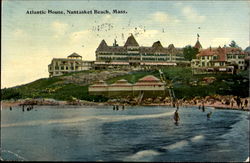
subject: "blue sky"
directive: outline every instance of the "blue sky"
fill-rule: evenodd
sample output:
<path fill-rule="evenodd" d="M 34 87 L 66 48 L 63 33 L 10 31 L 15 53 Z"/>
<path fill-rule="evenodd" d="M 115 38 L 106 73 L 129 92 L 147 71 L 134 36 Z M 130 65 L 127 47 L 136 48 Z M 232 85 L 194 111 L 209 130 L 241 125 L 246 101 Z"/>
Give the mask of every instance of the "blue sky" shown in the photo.
<path fill-rule="evenodd" d="M 249 9 L 250 5 L 248 1 L 144 1 L 59 1 L 11 1 L 7 0 L 2 2 L 3 11 L 2 18 L 2 74 L 2 87 L 9 87 L 29 82 L 44 77 L 48 77 L 48 65 L 53 58 L 63 58 L 75 52 L 83 56 L 84 60 L 95 60 L 95 51 L 101 40 L 104 39 L 111 46 L 115 38 L 119 45 L 123 45 L 130 33 L 133 33 L 139 44 L 143 46 L 150 46 L 156 41 L 160 40 L 163 46 L 167 46 L 172 43 L 177 47 L 182 47 L 195 44 L 197 33 L 199 33 L 201 45 L 205 48 L 210 46 L 215 47 L 221 46 L 229 44 L 231 40 L 235 40 L 238 45 L 244 49 L 249 45 Z M 27 10 L 49 10 L 72 10 L 108 10 L 112 11 L 114 9 L 125 10 L 129 13 L 119 15 L 115 14 L 101 15 L 51 15 L 47 14 L 43 15 L 31 15 L 25 14 Z M 97 31 L 98 26 L 100 27 L 104 27 Z M 113 27 L 108 27 L 109 23 Z"/>

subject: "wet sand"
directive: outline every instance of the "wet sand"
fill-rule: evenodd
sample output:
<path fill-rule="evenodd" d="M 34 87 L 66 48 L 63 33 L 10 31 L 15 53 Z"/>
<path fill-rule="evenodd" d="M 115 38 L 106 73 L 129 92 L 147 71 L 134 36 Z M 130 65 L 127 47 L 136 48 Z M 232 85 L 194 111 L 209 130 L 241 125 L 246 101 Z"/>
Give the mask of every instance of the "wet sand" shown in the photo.
<path fill-rule="evenodd" d="M 71 105 L 80 106 L 112 106 L 116 105 L 123 106 L 121 105 L 130 106 L 166 106 L 173 107 L 171 103 L 167 102 L 153 103 L 153 102 L 145 104 L 146 103 L 143 103 L 139 105 L 132 105 L 116 102 L 101 102 L 103 103 L 97 102 L 82 101 L 75 103 L 70 103 L 66 101 L 58 101 L 54 100 L 52 101 L 48 101 L 44 100 L 46 101 L 41 101 L 35 104 L 33 104 L 34 106 L 39 105 L 43 105 L 52 106 L 56 105 L 63 106 L 73 106 Z M 211 103 L 210 102 L 206 102 L 204 103 L 204 107 L 213 107 L 216 109 L 234 110 L 249 111 L 250 111 L 250 108 L 248 104 L 248 106 L 243 108 L 239 107 L 235 104 L 233 106 L 224 104 L 222 102 L 218 101 Z M 29 106 L 29 100 L 28 103 L 27 104 L 27 100 L 20 100 L 16 101 L 1 101 L 1 109 L 8 109 L 11 107 L 21 107 L 23 103 L 25 106 Z M 190 100 L 190 101 L 179 104 L 179 107 L 202 107 L 202 103 L 200 102 L 199 102 L 195 104 L 192 103 L 192 100 Z M 30 100 L 31 102 L 32 100 L 32 99 Z"/>

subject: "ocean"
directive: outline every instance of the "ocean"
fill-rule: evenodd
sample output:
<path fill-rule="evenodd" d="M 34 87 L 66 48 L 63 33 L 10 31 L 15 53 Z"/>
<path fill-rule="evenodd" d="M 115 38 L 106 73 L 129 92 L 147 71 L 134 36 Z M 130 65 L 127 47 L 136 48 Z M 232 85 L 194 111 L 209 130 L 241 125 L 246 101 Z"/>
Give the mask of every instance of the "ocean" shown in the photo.
<path fill-rule="evenodd" d="M 23 112 L 21 107 L 12 107 L 12 111 L 5 107 L 1 111 L 1 160 L 22 161 L 144 161 L 148 162 L 199 161 L 203 162 L 212 161 L 220 162 L 237 161 L 245 161 L 249 156 L 249 112 L 233 110 L 217 110 L 208 106 L 204 112 L 196 107 L 180 107 L 179 112 L 180 120 L 178 124 L 174 122 L 173 118 L 176 108 L 159 106 L 126 106 L 125 109 L 113 110 L 113 106 L 35 106 L 33 110 Z M 211 111 L 212 114 L 209 120 L 207 114 Z"/>

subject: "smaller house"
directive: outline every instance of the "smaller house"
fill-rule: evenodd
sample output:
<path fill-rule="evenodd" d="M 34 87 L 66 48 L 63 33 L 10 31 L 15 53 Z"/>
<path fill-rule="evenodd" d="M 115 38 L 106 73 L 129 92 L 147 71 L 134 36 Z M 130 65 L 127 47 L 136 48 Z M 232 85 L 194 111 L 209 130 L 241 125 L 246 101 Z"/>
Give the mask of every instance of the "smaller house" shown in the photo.
<path fill-rule="evenodd" d="M 112 84 L 107 84 L 103 81 L 99 81 L 93 85 L 89 86 L 89 94 L 94 95 L 102 95 L 110 97 L 120 97 L 133 96 L 137 96 L 141 94 L 143 92 L 145 97 L 152 97 L 165 95 L 165 83 L 161 82 L 160 79 L 159 79 L 152 75 L 148 75 L 140 79 L 136 83 L 132 84 L 127 81 L 128 80 L 123 79 L 119 80 Z"/>
<path fill-rule="evenodd" d="M 66 58 L 53 58 L 51 62 L 48 66 L 49 76 L 51 77 L 55 76 L 59 76 L 67 73 L 81 71 L 86 70 L 90 70 L 92 67 L 94 62 L 92 61 L 83 61 L 81 56 L 80 55 L 76 53 L 73 53 Z"/>
<path fill-rule="evenodd" d="M 159 79 L 152 75 L 149 75 L 144 77 L 140 79 L 138 79 L 140 80 L 133 85 L 133 90 L 136 91 L 164 91 L 165 89 L 165 83 L 161 82 L 160 79 Z"/>
<path fill-rule="evenodd" d="M 217 48 L 209 48 L 202 50 L 197 54 L 196 59 L 191 60 L 191 66 L 193 69 L 194 74 L 203 73 L 221 73 L 219 72 L 228 73 L 234 73 L 237 69 L 240 70 L 244 70 L 245 68 L 245 63 L 244 58 L 245 60 L 246 53 L 239 48 L 225 47 L 221 48 L 220 46 Z"/>

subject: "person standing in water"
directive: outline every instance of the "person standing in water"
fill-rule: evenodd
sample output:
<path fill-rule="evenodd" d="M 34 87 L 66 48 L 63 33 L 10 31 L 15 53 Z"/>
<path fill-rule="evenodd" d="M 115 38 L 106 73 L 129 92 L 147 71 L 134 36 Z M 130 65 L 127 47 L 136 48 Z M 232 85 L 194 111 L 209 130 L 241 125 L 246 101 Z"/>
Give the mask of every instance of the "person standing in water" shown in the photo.
<path fill-rule="evenodd" d="M 207 115 L 207 119 L 211 119 L 210 118 L 212 114 L 211 110 Z"/>
<path fill-rule="evenodd" d="M 177 109 L 174 114 L 174 117 L 175 123 L 179 123 L 178 122 L 180 119 L 178 111 L 178 109 Z"/>
<path fill-rule="evenodd" d="M 204 101 L 202 101 L 202 111 L 205 112 Z"/>

